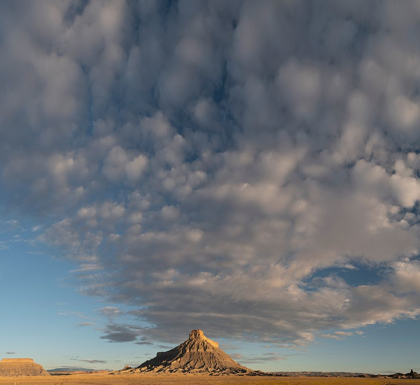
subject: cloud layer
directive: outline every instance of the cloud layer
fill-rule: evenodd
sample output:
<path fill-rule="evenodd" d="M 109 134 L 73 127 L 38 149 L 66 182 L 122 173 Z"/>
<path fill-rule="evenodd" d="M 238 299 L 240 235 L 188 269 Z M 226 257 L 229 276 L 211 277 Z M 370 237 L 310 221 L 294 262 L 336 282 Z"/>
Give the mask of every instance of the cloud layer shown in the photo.
<path fill-rule="evenodd" d="M 326 1 L 319 3 L 304 1 L 197 1 L 187 1 L 75 1 L 3 2 L 0 6 L 1 41 L 0 148 L 2 202 L 51 225 L 37 228 L 40 240 L 81 265 L 73 273 L 81 280 L 81 292 L 132 306 L 137 325 L 118 324 L 119 308 L 105 308 L 112 319 L 104 336 L 107 340 L 145 342 L 141 338 L 176 341 L 198 326 L 210 335 L 306 345 L 318 334 L 332 329 L 348 329 L 420 315 L 420 285 L 418 203 L 420 196 L 420 110 L 419 105 L 420 53 L 418 43 L 420 8 L 415 2 Z M 379 283 L 355 285 L 336 274 L 321 277 L 316 275 L 328 268 L 350 268 L 356 264 L 376 268 L 384 278 Z M 347 334 L 331 334 L 335 339 Z"/>

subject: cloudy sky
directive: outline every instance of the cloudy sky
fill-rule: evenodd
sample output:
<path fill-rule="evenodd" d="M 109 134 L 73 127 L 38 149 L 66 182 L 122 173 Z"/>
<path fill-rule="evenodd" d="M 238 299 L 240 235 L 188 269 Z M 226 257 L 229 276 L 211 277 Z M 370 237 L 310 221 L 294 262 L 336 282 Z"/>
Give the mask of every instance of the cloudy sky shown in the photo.
<path fill-rule="evenodd" d="M 244 365 L 269 370 L 318 370 L 405 371 L 420 368 L 410 347 L 420 343 L 420 261 L 419 257 L 420 143 L 420 3 L 415 1 L 238 1 L 234 0 L 50 1 L 12 1 L 0 2 L 0 284 L 2 306 L 0 356 L 31 356 L 47 367 L 68 366 L 119 368 L 127 363 L 138 364 L 151 355 L 183 341 L 191 329 L 201 328 Z"/>

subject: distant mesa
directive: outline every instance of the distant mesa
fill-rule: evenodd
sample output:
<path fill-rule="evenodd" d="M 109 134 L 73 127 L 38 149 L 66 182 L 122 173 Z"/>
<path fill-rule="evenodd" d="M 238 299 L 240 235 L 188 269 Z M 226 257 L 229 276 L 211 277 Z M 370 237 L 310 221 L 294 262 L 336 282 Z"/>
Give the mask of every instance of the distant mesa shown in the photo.
<path fill-rule="evenodd" d="M 53 376 L 60 376 L 77 375 L 84 374 L 82 375 L 99 374 L 107 374 L 111 371 L 107 370 L 98 370 L 89 368 L 77 367 L 58 367 L 60 368 L 56 368 L 48 370 L 49 373 Z"/>
<path fill-rule="evenodd" d="M 48 376 L 50 375 L 41 365 L 34 363 L 33 359 L 27 358 L 15 358 L 11 359 L 9 358 L 5 358 L 0 361 L 0 376 L 9 377 L 34 376 Z"/>
<path fill-rule="evenodd" d="M 209 339 L 204 334 L 200 329 L 191 331 L 188 340 L 187 340 L 173 349 L 165 352 L 159 352 L 156 357 L 143 363 L 136 368 L 126 367 L 117 373 L 203 373 L 216 375 L 219 374 L 252 374 L 252 370 L 241 365 L 234 361 L 230 356 L 220 349 L 218 343 Z"/>

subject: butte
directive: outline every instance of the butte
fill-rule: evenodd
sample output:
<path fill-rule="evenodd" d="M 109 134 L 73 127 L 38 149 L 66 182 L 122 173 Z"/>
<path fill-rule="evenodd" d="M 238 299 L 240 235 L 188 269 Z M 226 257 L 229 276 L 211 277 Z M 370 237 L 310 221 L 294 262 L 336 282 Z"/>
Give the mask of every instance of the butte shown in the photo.
<path fill-rule="evenodd" d="M 220 349 L 218 343 L 209 339 L 204 335 L 203 330 L 192 330 L 187 340 L 171 350 L 164 352 L 159 352 L 156 357 L 143 363 L 136 368 L 126 367 L 118 373 L 189 373 L 194 374 L 198 373 L 218 375 L 223 374 L 239 374 L 248 375 L 254 373 L 254 371 L 239 364 L 233 360 L 230 356 Z"/>
<path fill-rule="evenodd" d="M 9 377 L 34 376 L 48 376 L 50 375 L 41 365 L 34 363 L 33 359 L 27 358 L 22 358 L 18 359 L 2 359 L 0 362 L 0 376 Z"/>

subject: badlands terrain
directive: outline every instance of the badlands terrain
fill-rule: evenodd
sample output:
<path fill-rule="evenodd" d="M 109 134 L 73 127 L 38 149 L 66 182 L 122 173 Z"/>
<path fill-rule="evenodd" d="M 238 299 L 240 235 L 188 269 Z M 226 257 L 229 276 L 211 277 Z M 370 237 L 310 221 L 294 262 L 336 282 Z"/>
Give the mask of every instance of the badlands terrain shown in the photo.
<path fill-rule="evenodd" d="M 15 378 L 7 377 L 0 377 L 0 384 L 17 385 L 108 385 L 153 385 L 186 384 L 191 385 L 195 384 L 200 385 L 209 384 L 213 385 L 232 384 L 255 384 L 314 385 L 410 385 L 420 385 L 420 380 L 375 378 L 335 378 L 291 377 L 243 377 L 235 375 L 223 376 L 216 377 L 205 375 L 155 374 L 144 374 L 113 376 L 104 374 L 87 374 L 85 375 L 57 376 L 41 377 L 19 377 Z"/>

